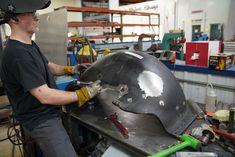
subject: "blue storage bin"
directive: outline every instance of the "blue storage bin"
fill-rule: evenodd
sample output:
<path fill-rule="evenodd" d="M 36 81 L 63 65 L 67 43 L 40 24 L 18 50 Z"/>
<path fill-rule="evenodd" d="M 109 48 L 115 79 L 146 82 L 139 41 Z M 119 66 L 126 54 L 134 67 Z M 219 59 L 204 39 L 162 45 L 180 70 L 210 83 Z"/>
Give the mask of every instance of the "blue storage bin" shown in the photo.
<path fill-rule="evenodd" d="M 72 77 L 66 76 L 61 76 L 57 78 L 56 81 L 57 88 L 61 90 L 65 90 L 65 87 L 71 82 L 77 80 L 77 79 Z"/>

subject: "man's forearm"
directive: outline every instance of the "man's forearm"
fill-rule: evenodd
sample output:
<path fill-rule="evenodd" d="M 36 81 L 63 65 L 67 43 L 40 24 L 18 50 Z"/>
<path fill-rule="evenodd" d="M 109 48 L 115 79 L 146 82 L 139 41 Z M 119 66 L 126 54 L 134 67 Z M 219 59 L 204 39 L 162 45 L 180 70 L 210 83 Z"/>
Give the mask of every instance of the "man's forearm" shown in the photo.
<path fill-rule="evenodd" d="M 60 76 L 65 74 L 64 69 L 65 66 L 63 66 L 50 62 L 49 61 L 48 66 L 50 71 L 53 75 Z"/>
<path fill-rule="evenodd" d="M 55 105 L 65 105 L 70 104 L 76 102 L 77 102 L 78 98 L 76 93 L 74 92 L 63 91 L 55 89 L 50 89 L 50 90 L 47 95 L 43 98 L 44 104 Z"/>
<path fill-rule="evenodd" d="M 79 101 L 78 100 L 78 98 L 76 92 L 72 92 L 64 91 L 56 89 L 49 88 L 47 85 L 42 85 L 42 86 L 35 88 L 30 91 L 30 93 L 38 99 L 42 104 L 55 105 L 64 105 Z"/>

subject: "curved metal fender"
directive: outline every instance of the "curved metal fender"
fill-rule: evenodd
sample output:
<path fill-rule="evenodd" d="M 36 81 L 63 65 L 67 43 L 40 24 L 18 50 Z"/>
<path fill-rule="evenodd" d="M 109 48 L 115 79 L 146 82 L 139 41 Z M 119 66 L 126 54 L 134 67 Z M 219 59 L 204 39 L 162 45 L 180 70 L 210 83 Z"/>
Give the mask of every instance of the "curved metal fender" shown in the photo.
<path fill-rule="evenodd" d="M 155 57 L 142 52 L 120 51 L 111 54 L 96 62 L 88 69 L 82 75 L 80 79 L 82 81 L 90 81 L 101 80 L 103 86 L 104 85 L 115 86 L 126 85 L 128 89 L 128 92 L 120 97 L 119 98 L 117 94 L 117 99 L 113 100 L 114 104 L 118 106 L 123 110 L 136 113 L 152 114 L 158 117 L 162 123 L 166 131 L 171 134 L 178 137 L 192 122 L 195 118 L 188 106 L 186 102 L 184 94 L 180 85 L 170 70 L 166 67 L 159 61 Z M 102 97 L 98 97 L 103 103 Z M 112 96 L 110 98 L 114 99 Z"/>

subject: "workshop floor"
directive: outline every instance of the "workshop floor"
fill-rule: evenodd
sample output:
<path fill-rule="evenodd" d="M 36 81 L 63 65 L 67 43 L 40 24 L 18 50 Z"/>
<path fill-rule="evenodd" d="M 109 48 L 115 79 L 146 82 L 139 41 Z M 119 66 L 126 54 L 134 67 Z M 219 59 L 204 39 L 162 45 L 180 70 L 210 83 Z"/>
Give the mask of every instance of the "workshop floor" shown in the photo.
<path fill-rule="evenodd" d="M 19 147 L 17 146 L 13 147 L 13 145 L 9 140 L 5 140 L 0 142 L 0 157 L 21 157 L 20 150 L 19 152 Z M 9 124 L 4 122 L 0 122 L 0 140 L 5 139 L 7 136 L 7 132 L 8 126 Z"/>

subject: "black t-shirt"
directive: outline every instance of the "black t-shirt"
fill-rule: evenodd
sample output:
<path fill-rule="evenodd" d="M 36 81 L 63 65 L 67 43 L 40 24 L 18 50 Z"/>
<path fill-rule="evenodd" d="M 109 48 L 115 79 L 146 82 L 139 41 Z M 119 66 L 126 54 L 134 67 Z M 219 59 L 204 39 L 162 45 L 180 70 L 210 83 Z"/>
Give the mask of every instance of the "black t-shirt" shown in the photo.
<path fill-rule="evenodd" d="M 25 127 L 31 130 L 32 129 L 39 124 L 49 119 L 54 117 L 59 116 L 59 108 L 58 106 L 42 104 L 32 95 L 31 95 L 29 91 L 34 88 L 38 87 L 46 83 L 50 88 L 57 88 L 54 78 L 48 68 L 48 62 L 47 60 L 40 51 L 39 47 L 32 41 L 32 44 L 27 44 L 14 40 L 9 39 L 3 53 L 1 65 L 1 77 L 3 85 L 13 109 L 16 119 Z"/>

